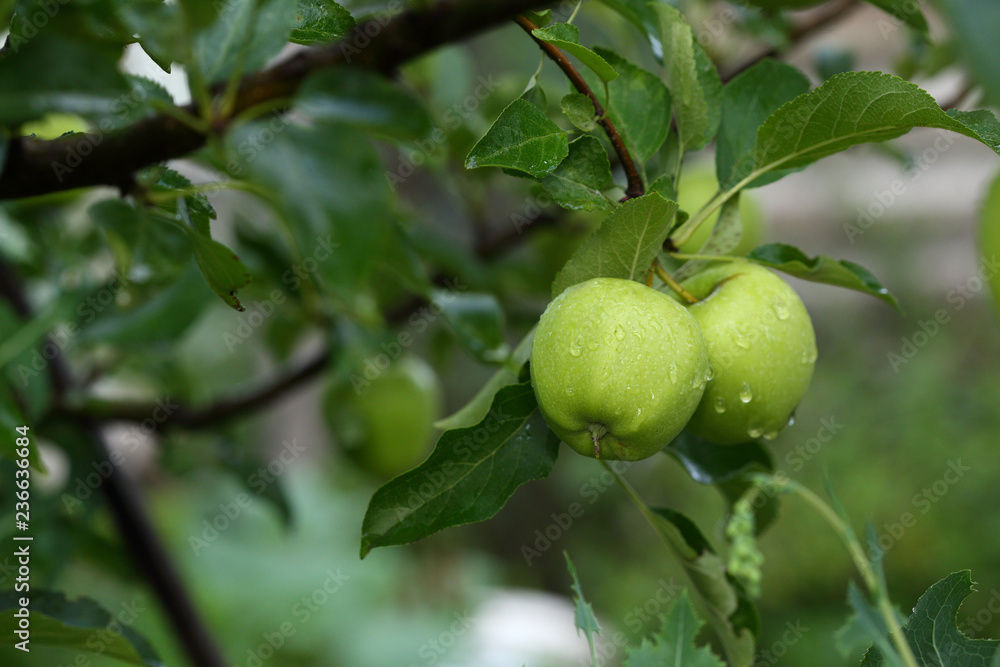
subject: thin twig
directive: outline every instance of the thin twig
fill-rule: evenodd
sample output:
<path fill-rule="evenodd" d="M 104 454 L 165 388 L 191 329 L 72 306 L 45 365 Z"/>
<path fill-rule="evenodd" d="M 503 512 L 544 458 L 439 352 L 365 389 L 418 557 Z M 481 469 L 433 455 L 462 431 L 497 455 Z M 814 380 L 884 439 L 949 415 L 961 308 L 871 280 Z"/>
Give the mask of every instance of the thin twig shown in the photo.
<path fill-rule="evenodd" d="M 799 44 L 817 32 L 846 17 L 862 5 L 856 0 L 844 0 L 816 10 L 809 19 L 795 25 L 788 36 L 789 44 L 783 47 L 775 46 L 768 47 L 749 58 L 723 70 L 720 75 L 723 82 L 727 82 L 766 58 L 773 58 L 778 56 L 790 46 Z"/>
<path fill-rule="evenodd" d="M 642 196 L 645 190 L 640 173 L 619 132 L 607 114 L 593 91 L 572 63 L 560 49 L 536 37 L 531 32 L 539 27 L 523 15 L 518 15 L 515 20 L 539 46 L 545 54 L 557 64 L 577 90 L 591 99 L 598 121 L 611 143 L 624 169 L 627 180 L 627 186 L 625 190 L 625 199 Z"/>
<path fill-rule="evenodd" d="M 160 540 L 144 507 L 139 492 L 122 468 L 113 463 L 106 443 L 95 422 L 84 414 L 70 415 L 73 424 L 85 437 L 96 461 L 109 463 L 109 472 L 101 486 L 122 539 L 137 569 L 145 578 L 159 600 L 191 664 L 195 667 L 224 667 L 225 661 L 214 643 L 167 552 Z M 8 264 L 0 257 L 0 292 L 11 304 L 21 317 L 29 318 L 32 310 L 18 276 Z M 52 384 L 55 402 L 61 402 L 74 385 L 74 379 L 57 346 L 53 345 L 54 356 L 49 357 L 48 371 Z"/>

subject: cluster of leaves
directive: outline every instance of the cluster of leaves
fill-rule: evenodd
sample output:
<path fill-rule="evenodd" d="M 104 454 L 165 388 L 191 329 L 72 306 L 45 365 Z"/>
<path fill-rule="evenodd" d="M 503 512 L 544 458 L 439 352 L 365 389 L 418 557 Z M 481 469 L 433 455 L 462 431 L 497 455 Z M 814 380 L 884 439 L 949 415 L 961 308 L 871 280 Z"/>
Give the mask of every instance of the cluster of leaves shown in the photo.
<path fill-rule="evenodd" d="M 67 447 L 76 473 L 90 465 L 82 438 L 58 420 L 46 420 L 57 398 L 45 371 L 44 336 L 58 322 L 70 322 L 68 350 L 83 369 L 97 373 L 129 356 L 125 368 L 166 394 L 207 400 L 203 385 L 164 361 L 172 345 L 195 327 L 218 299 L 247 315 L 260 314 L 268 351 L 276 359 L 288 357 L 307 333 L 321 331 L 339 360 L 331 375 L 343 380 L 389 338 L 394 322 L 384 313 L 408 295 L 435 307 L 448 331 L 474 359 L 496 367 L 496 373 L 464 407 L 438 424 L 444 431 L 428 461 L 376 491 L 364 520 L 361 551 L 412 542 L 449 527 L 489 519 L 523 483 L 549 475 L 560 444 L 540 416 L 528 381 L 531 332 L 513 349 L 505 344 L 505 312 L 465 250 L 456 251 L 445 237 L 417 226 L 386 173 L 379 147 L 416 149 L 442 179 L 454 178 L 446 161 L 423 148 L 450 119 L 434 117 L 414 91 L 371 72 L 344 65 L 311 75 L 289 98 L 236 110 L 233 102 L 244 75 L 257 72 L 291 43 L 316 46 L 343 38 L 356 24 L 350 10 L 330 0 L 230 0 L 224 3 L 97 0 L 75 3 L 0 0 L 0 19 L 11 28 L 0 63 L 0 168 L 17 140 L 50 114 L 73 114 L 78 132 L 62 138 L 66 159 L 53 165 L 57 175 L 71 173 L 97 144 L 159 114 L 210 136 L 209 144 L 188 157 L 211 176 L 198 184 L 164 165 L 141 168 L 119 197 L 105 192 L 58 194 L 5 207 L 0 217 L 4 256 L 30 280 L 66 288 L 42 293 L 40 313 L 28 323 L 7 304 L 0 305 L 0 424 L 37 423 L 40 434 Z M 605 0 L 642 33 L 659 65 L 655 73 L 604 46 L 585 46 L 572 22 L 553 22 L 552 12 L 533 13 L 531 36 L 575 58 L 590 94 L 575 90 L 551 106 L 536 77 L 525 93 L 491 115 L 492 124 L 478 141 L 469 122 L 441 142 L 464 155 L 467 168 L 500 168 L 568 210 L 594 212 L 603 219 L 562 266 L 551 285 L 551 295 L 598 275 L 644 281 L 654 260 L 682 276 L 731 251 L 741 238 L 737 201 L 742 191 L 767 184 L 853 145 L 894 139 L 917 127 L 940 128 L 968 136 L 1000 153 L 1000 125 L 990 112 L 943 111 L 926 92 L 899 77 L 873 72 L 840 72 L 812 90 L 801 70 L 765 59 L 726 83 L 682 14 L 668 3 Z M 648 508 L 634 497 L 685 570 L 723 650 L 733 664 L 750 664 L 760 627 L 747 587 L 754 573 L 736 572 L 690 519 L 668 508 Z M 761 442 L 723 448 L 684 434 L 663 450 L 682 463 L 696 482 L 716 486 L 731 507 L 752 487 L 752 475 L 774 469 Z M 896 305 L 875 277 L 858 265 L 774 243 L 754 250 L 747 258 L 798 277 L 857 290 Z M 691 664 L 714 664 L 715 658 L 694 646 L 693 613 L 685 598 L 670 611 L 658 640 L 635 650 L 630 665 L 653 664 L 664 655 L 690 656 Z M 945 11 L 967 36 L 966 57 L 995 96 L 1000 86 L 989 27 L 969 2 L 942 0 Z M 676 190 L 685 156 L 714 142 L 719 192 L 702 211 L 678 211 Z M 165 72 L 182 65 L 188 76 L 192 105 L 181 108 L 159 84 L 118 70 L 124 48 L 136 44 Z M 82 648 L 78 630 L 108 623 L 89 601 L 67 602 L 54 595 L 36 598 L 65 644 Z M 218 240 L 217 214 L 205 193 L 226 189 L 245 190 L 266 206 L 238 211 L 228 243 Z M 683 263 L 663 250 L 667 239 L 684 240 L 719 209 L 719 222 L 695 259 Z M 96 560 L 114 560 L 116 550 L 80 520 L 73 528 Z M 744 545 L 775 518 L 773 497 L 731 538 Z M 142 639 L 126 636 L 114 655 L 137 664 L 157 664 Z M 926 31 L 922 15 L 882 0 L 874 3 Z M 95 292 L 117 293 L 126 282 L 129 298 L 81 308 Z M 958 603 L 938 591 L 925 606 L 939 616 Z M 462 273 L 472 287 L 443 289 L 441 271 Z M 222 335 L 230 351 L 241 350 L 246 338 L 238 328 Z M 210 448 L 212 465 L 234 468 L 224 446 Z M 263 314 L 277 284 L 290 304 Z M 91 266 L 110 255 L 114 273 L 97 280 Z M 0 599 L 0 624 L 12 622 L 12 601 Z M 238 438 L 235 429 L 217 434 L 221 441 Z M 398 290 L 387 297 L 378 287 L 388 282 Z M 286 116 L 272 111 L 277 101 L 291 111 Z M 638 186 L 645 194 L 619 201 Z"/>

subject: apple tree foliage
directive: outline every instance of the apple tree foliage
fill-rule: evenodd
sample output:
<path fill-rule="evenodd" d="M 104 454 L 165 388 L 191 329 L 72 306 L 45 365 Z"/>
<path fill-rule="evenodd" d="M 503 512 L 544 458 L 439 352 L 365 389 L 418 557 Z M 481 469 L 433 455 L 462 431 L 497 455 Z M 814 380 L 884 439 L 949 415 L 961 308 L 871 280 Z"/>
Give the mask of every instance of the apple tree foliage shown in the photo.
<path fill-rule="evenodd" d="M 849 59 L 807 73 L 780 60 L 780 47 L 806 34 L 780 1 L 731 7 L 725 40 L 773 40 L 776 49 L 737 64 L 695 19 L 708 3 L 617 0 L 552 3 L 527 0 L 336 2 L 329 0 L 0 0 L 0 21 L 7 32 L 0 58 L 0 436 L 5 479 L 17 454 L 10 435 L 18 425 L 66 450 L 73 477 L 104 469 L 102 490 L 127 549 L 99 535 L 89 503 L 79 515 L 60 498 L 36 498 L 36 509 L 71 552 L 119 563 L 127 552 L 151 558 L 138 569 L 151 583 L 196 664 L 222 664 L 199 630 L 177 578 L 116 465 L 97 427 L 106 422 L 148 423 L 166 442 L 200 430 L 224 440 L 232 423 L 316 376 L 361 392 L 433 323 L 494 375 L 437 425 L 442 430 L 426 460 L 377 489 L 364 516 L 359 552 L 411 543 L 447 528 L 490 519 L 523 484 L 547 477 L 564 449 L 541 415 L 530 381 L 533 322 L 511 306 L 526 296 L 547 301 L 577 283 L 600 277 L 639 281 L 669 292 L 665 277 L 682 282 L 741 248 L 740 196 L 857 145 L 892 140 L 920 127 L 954 132 L 1000 154 L 1000 123 L 988 107 L 1000 101 L 1000 71 L 995 53 L 1000 11 L 990 0 L 937 0 L 935 7 L 954 34 L 946 48 L 932 39 L 920 2 L 871 0 L 887 30 L 906 32 L 914 47 L 900 69 L 911 79 L 940 66 L 927 52 L 961 67 L 984 94 L 984 109 L 944 108 L 920 86 L 893 74 L 853 70 Z M 907 619 L 891 605 L 879 558 L 868 557 L 839 506 L 776 474 L 766 441 L 718 445 L 686 431 L 660 446 L 700 484 L 715 486 L 728 503 L 725 535 L 716 540 L 674 508 L 648 506 L 612 465 L 608 467 L 688 576 L 687 590 L 663 616 L 661 631 L 629 651 L 626 665 L 752 665 L 762 622 L 755 609 L 761 571 L 755 536 L 773 521 L 779 495 L 795 493 L 820 510 L 855 558 L 861 579 L 847 591 L 854 613 L 839 640 L 870 647 L 862 664 L 999 666 L 998 642 L 968 639 L 955 628 L 956 610 L 972 588 L 968 572 L 953 573 L 930 587 Z M 894 296 L 862 265 L 773 242 L 745 252 L 746 260 L 793 276 L 859 292 L 898 307 Z M 31 608 L 39 641 L 86 650 L 89 632 L 109 626 L 111 616 L 93 600 L 33 587 Z M 226 388 L 170 364 L 172 346 L 192 331 L 211 331 L 236 360 L 253 349 L 279 366 L 278 373 L 258 378 L 243 361 L 226 369 L 243 386 Z M 498 31 L 513 49 L 538 55 L 540 68 L 463 77 L 463 64 L 433 53 L 485 31 Z M 718 191 L 699 210 L 680 210 L 678 186 L 690 156 L 712 148 Z M 542 295 L 499 278 L 505 254 L 524 243 L 539 243 L 541 259 L 518 270 L 548 275 Z M 150 78 L 122 71 L 125 51 L 143 54 L 165 72 L 184 69 L 187 89 L 182 102 Z M 567 211 L 587 213 L 594 224 L 569 253 L 541 244 Z M 128 664 L 161 665 L 148 641 L 131 631 L 118 635 L 106 653 Z M 167 400 L 108 399 L 92 388 L 101 378 L 127 378 Z M 442 229 L 427 199 L 457 200 L 472 232 Z M 1000 182 L 984 203 L 982 242 L 1000 246 Z M 496 190 L 527 202 L 502 228 L 485 224 Z M 600 628 L 570 561 L 579 626 L 591 641 Z M 0 592 L 1 643 L 13 643 L 18 596 Z M 214 449 L 199 464 L 252 470 L 256 461 Z M 616 16 L 628 33 L 580 31 L 590 15 Z M 542 85 L 541 68 L 558 72 L 562 86 Z M 694 237 L 705 241 L 688 256 L 675 251 Z M 4 514 L 14 504 L 12 489 L 2 486 Z M 288 511 L 279 489 L 269 499 Z"/>

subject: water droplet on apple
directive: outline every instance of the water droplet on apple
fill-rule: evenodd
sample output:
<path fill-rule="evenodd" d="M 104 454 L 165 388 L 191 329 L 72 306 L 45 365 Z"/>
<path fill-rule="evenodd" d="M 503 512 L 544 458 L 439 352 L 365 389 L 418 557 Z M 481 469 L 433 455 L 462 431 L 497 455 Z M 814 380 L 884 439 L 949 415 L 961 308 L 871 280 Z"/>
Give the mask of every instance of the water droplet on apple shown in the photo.
<path fill-rule="evenodd" d="M 747 339 L 743 334 L 739 332 L 735 332 L 733 335 L 733 340 L 736 345 L 741 348 L 745 350 L 750 349 L 750 345 Z"/>
<path fill-rule="evenodd" d="M 763 429 L 758 427 L 752 426 L 748 430 L 748 436 L 753 439 L 760 438 L 763 434 Z"/>
<path fill-rule="evenodd" d="M 763 433 L 763 438 L 768 441 L 774 440 L 778 436 L 778 431 L 774 430 L 775 431 L 770 431 Z"/>
<path fill-rule="evenodd" d="M 706 382 L 707 382 L 711 381 L 714 377 L 714 368 L 710 363 L 706 374 Z"/>
<path fill-rule="evenodd" d="M 674 384 L 677 382 L 678 376 L 678 370 L 677 366 L 675 362 L 671 362 L 669 366 L 668 373 L 668 377 L 671 383 Z"/>
<path fill-rule="evenodd" d="M 565 391 L 566 395 L 572 395 L 575 393 L 575 389 L 571 386 L 568 386 Z"/>
<path fill-rule="evenodd" d="M 784 303 L 779 301 L 774 304 L 774 309 L 775 313 L 779 320 L 787 320 L 790 314 L 788 308 Z"/>
<path fill-rule="evenodd" d="M 749 403 L 752 401 L 753 397 L 752 391 L 747 383 L 744 383 L 741 388 L 739 392 L 739 397 L 742 403 Z"/>
<path fill-rule="evenodd" d="M 726 411 L 726 403 L 723 397 L 717 397 L 714 403 L 714 408 L 717 413 L 721 414 Z"/>
<path fill-rule="evenodd" d="M 569 351 L 572 356 L 580 356 L 584 345 L 584 339 L 582 335 L 579 335 L 574 341 L 571 345 Z"/>
<path fill-rule="evenodd" d="M 786 426 L 790 426 L 794 425 L 795 421 L 795 412 L 793 411 L 794 412 L 790 415 Z"/>
<path fill-rule="evenodd" d="M 817 358 L 817 353 L 815 349 L 804 349 L 802 356 L 802 362 L 806 364 L 811 364 L 815 362 Z"/>
<path fill-rule="evenodd" d="M 626 334 L 624 330 L 621 325 L 617 325 L 614 332 L 615 338 L 619 341 L 624 340 Z"/>

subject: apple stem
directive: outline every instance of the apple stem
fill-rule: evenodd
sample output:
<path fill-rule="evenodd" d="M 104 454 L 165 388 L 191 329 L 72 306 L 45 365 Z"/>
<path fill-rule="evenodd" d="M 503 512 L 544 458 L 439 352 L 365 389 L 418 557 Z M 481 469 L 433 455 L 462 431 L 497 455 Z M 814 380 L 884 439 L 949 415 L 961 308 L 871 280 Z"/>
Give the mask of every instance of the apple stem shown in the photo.
<path fill-rule="evenodd" d="M 673 291 L 689 304 L 693 304 L 699 302 L 696 297 L 686 290 L 669 275 L 659 262 L 658 260 L 654 260 L 653 265 L 653 269 L 658 277 Z"/>
<path fill-rule="evenodd" d="M 591 438 L 594 444 L 594 451 L 596 460 L 600 458 L 600 442 L 603 437 L 608 431 L 607 427 L 599 423 L 591 423 L 588 428 L 591 434 Z"/>

